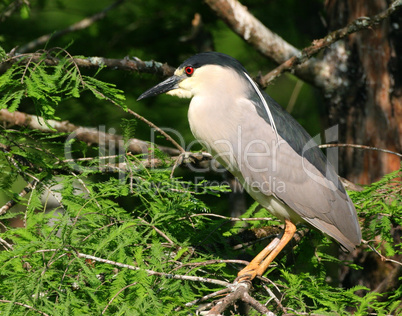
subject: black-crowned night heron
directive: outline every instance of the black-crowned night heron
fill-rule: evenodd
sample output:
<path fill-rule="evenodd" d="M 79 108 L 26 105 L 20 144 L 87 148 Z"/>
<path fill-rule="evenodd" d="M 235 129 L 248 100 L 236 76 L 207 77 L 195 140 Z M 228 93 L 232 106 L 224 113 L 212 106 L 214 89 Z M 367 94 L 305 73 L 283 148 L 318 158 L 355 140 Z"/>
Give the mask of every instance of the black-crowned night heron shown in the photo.
<path fill-rule="evenodd" d="M 333 167 L 302 126 L 269 96 L 259 88 L 239 61 L 225 54 L 212 52 L 198 54 L 188 59 L 178 67 L 173 76 L 162 82 L 141 95 L 138 100 L 163 93 L 191 99 L 188 115 L 191 130 L 195 137 L 202 142 L 210 153 L 239 180 L 250 195 L 270 212 L 285 222 L 285 230 L 279 242 L 269 245 L 252 260 L 238 275 L 238 281 L 251 280 L 258 275 L 262 275 L 272 261 L 294 235 L 297 223 L 306 222 L 338 241 L 343 247 L 350 251 L 361 243 L 361 233 L 355 209 Z"/>

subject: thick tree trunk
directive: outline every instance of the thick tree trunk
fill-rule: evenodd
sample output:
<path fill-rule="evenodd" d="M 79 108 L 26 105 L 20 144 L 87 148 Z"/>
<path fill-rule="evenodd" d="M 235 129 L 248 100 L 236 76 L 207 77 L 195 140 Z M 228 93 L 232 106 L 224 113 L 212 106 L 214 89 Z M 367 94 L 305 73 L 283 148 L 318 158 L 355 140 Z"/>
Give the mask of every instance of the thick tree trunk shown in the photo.
<path fill-rule="evenodd" d="M 342 78 L 342 83 L 339 88 L 325 95 L 330 106 L 330 124 L 340 124 L 341 132 L 341 137 L 340 141 L 352 144 L 361 144 L 391 150 L 397 152 L 402 152 L 402 74 L 402 14 L 399 12 L 373 29 L 369 29 L 350 35 L 345 41 L 339 42 L 327 51 L 326 58 L 335 61 L 333 70 Z M 398 156 L 383 153 L 376 151 L 363 151 L 356 149 L 349 148 L 341 152 L 341 174 L 353 182 L 363 184 L 367 184 L 377 180 L 382 176 L 400 168 L 400 160 Z M 333 30 L 343 26 L 359 17 L 372 16 L 386 9 L 389 4 L 386 0 L 327 0 L 326 5 L 328 16 L 329 29 Z"/>
<path fill-rule="evenodd" d="M 343 80 L 333 91 L 326 93 L 327 103 L 330 107 L 330 124 L 340 124 L 340 141 L 352 144 L 361 144 L 391 150 L 397 152 L 402 152 L 402 25 L 402 14 L 399 12 L 376 27 L 352 34 L 343 41 L 338 42 L 326 52 L 325 58 L 332 62 L 334 75 Z M 343 286 L 350 287 L 358 284 L 366 286 L 379 293 L 391 292 L 395 288 L 402 271 L 400 266 L 382 261 L 378 255 L 373 252 L 365 252 L 359 249 L 348 256 L 348 260 L 353 260 L 364 268 L 361 270 L 352 270 L 345 267 L 341 272 L 340 281 Z M 368 184 L 377 180 L 385 174 L 400 168 L 400 160 L 399 156 L 377 152 L 350 148 L 340 153 L 341 174 L 355 183 Z M 386 0 L 327 0 L 326 5 L 330 30 L 342 27 L 359 17 L 372 16 L 386 9 L 389 4 Z M 395 243 L 400 243 L 401 227 L 393 227 Z M 381 299 L 387 299 L 385 294 Z"/>

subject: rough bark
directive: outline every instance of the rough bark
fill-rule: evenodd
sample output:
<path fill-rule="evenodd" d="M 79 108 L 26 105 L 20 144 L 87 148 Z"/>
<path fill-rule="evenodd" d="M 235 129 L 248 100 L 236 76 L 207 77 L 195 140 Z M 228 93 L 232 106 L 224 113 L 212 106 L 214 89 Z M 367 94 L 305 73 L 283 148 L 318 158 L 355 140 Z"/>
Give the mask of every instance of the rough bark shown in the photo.
<path fill-rule="evenodd" d="M 340 124 L 341 137 L 340 143 L 360 144 L 402 152 L 402 91 L 400 74 L 402 63 L 402 13 L 398 12 L 374 28 L 360 31 L 351 35 L 339 42 L 326 52 L 325 59 L 333 61 L 332 71 L 342 78 L 342 85 L 337 89 L 325 95 L 330 113 L 330 124 Z M 356 271 L 346 267 L 342 268 L 339 281 L 345 287 L 351 287 L 358 283 L 366 286 L 376 292 L 384 294 L 383 299 L 396 288 L 395 283 L 401 275 L 401 268 L 393 263 L 386 263 L 373 252 L 364 252 L 360 248 L 346 257 L 362 266 L 363 270 Z M 383 153 L 349 148 L 341 151 L 341 174 L 354 183 L 366 184 L 374 182 L 384 175 L 400 168 L 400 156 Z M 389 3 L 385 0 L 327 0 L 326 5 L 330 29 L 336 29 L 359 17 L 374 15 L 388 7 Z M 396 227 L 393 233 L 396 244 L 400 243 L 400 227 Z M 394 257 L 396 261 L 401 257 Z"/>

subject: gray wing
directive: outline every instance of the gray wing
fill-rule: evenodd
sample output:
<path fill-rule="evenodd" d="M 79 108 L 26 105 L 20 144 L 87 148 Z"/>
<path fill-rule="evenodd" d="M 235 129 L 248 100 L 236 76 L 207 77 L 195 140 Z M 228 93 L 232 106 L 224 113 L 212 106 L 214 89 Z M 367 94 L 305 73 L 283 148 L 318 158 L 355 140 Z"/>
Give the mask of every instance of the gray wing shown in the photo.
<path fill-rule="evenodd" d="M 355 209 L 333 167 L 305 130 L 285 111 L 272 99 L 265 94 L 278 131 L 280 145 L 276 146 L 276 137 L 266 117 L 261 111 L 256 100 L 254 106 L 259 115 L 251 120 L 249 115 L 245 114 L 242 123 L 242 138 L 248 140 L 255 140 L 252 145 L 242 142 L 235 150 L 240 150 L 242 154 L 235 153 L 236 157 L 244 157 L 237 160 L 241 173 L 236 175 L 249 187 L 249 190 L 258 189 L 266 196 L 272 195 L 287 205 L 305 221 L 332 237 L 350 251 L 361 242 L 361 234 Z M 260 197 L 260 203 L 264 205 L 264 197 Z M 264 146 L 264 142 L 270 146 Z"/>

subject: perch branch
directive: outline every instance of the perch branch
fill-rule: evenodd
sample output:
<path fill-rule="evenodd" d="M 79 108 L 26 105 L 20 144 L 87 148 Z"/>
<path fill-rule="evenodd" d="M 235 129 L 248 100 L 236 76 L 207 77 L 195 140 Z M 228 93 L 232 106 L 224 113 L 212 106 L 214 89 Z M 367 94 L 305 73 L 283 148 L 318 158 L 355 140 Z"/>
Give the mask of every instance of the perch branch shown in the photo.
<path fill-rule="evenodd" d="M 362 243 L 366 244 L 369 248 L 379 256 L 382 261 L 387 262 L 391 262 L 396 264 L 402 266 L 402 262 L 392 259 L 386 257 L 379 252 L 376 248 L 371 245 L 368 241 L 362 240 Z"/>
<path fill-rule="evenodd" d="M 214 260 L 209 260 L 201 262 L 187 263 L 178 265 L 177 267 L 171 270 L 171 272 L 187 266 L 191 266 L 195 267 L 204 266 L 222 263 L 228 263 L 241 264 L 245 266 L 246 266 L 250 263 L 248 261 L 235 259 L 218 259 Z M 177 262 L 175 261 L 174 261 L 175 263 Z"/>
<path fill-rule="evenodd" d="M 267 217 L 259 218 L 244 218 L 230 217 L 217 214 L 209 213 L 200 213 L 196 214 L 192 214 L 190 217 L 204 216 L 216 217 L 230 221 L 271 221 L 274 219 L 272 218 L 265 218 Z M 185 217 L 181 218 L 179 219 L 185 219 Z"/>
<path fill-rule="evenodd" d="M 235 284 L 231 287 L 232 293 L 221 299 L 216 302 L 213 308 L 209 311 L 207 315 L 210 316 L 219 315 L 226 310 L 229 306 L 233 305 L 236 301 L 240 300 L 248 304 L 252 307 L 257 311 L 263 315 L 271 316 L 275 316 L 275 314 L 269 311 L 266 306 L 260 303 L 248 294 L 248 293 L 252 286 L 251 282 L 242 282 Z"/>
<path fill-rule="evenodd" d="M 13 250 L 13 246 L 7 242 L 7 241 L 0 237 L 0 244 L 2 244 L 5 250 L 10 251 L 8 250 Z"/>
<path fill-rule="evenodd" d="M 230 292 L 230 290 L 229 288 L 225 288 L 225 289 L 220 290 L 206 295 L 198 299 L 192 301 L 185 304 L 186 307 L 189 307 L 195 305 L 199 303 L 207 300 L 211 298 L 225 294 L 229 292 Z"/>

